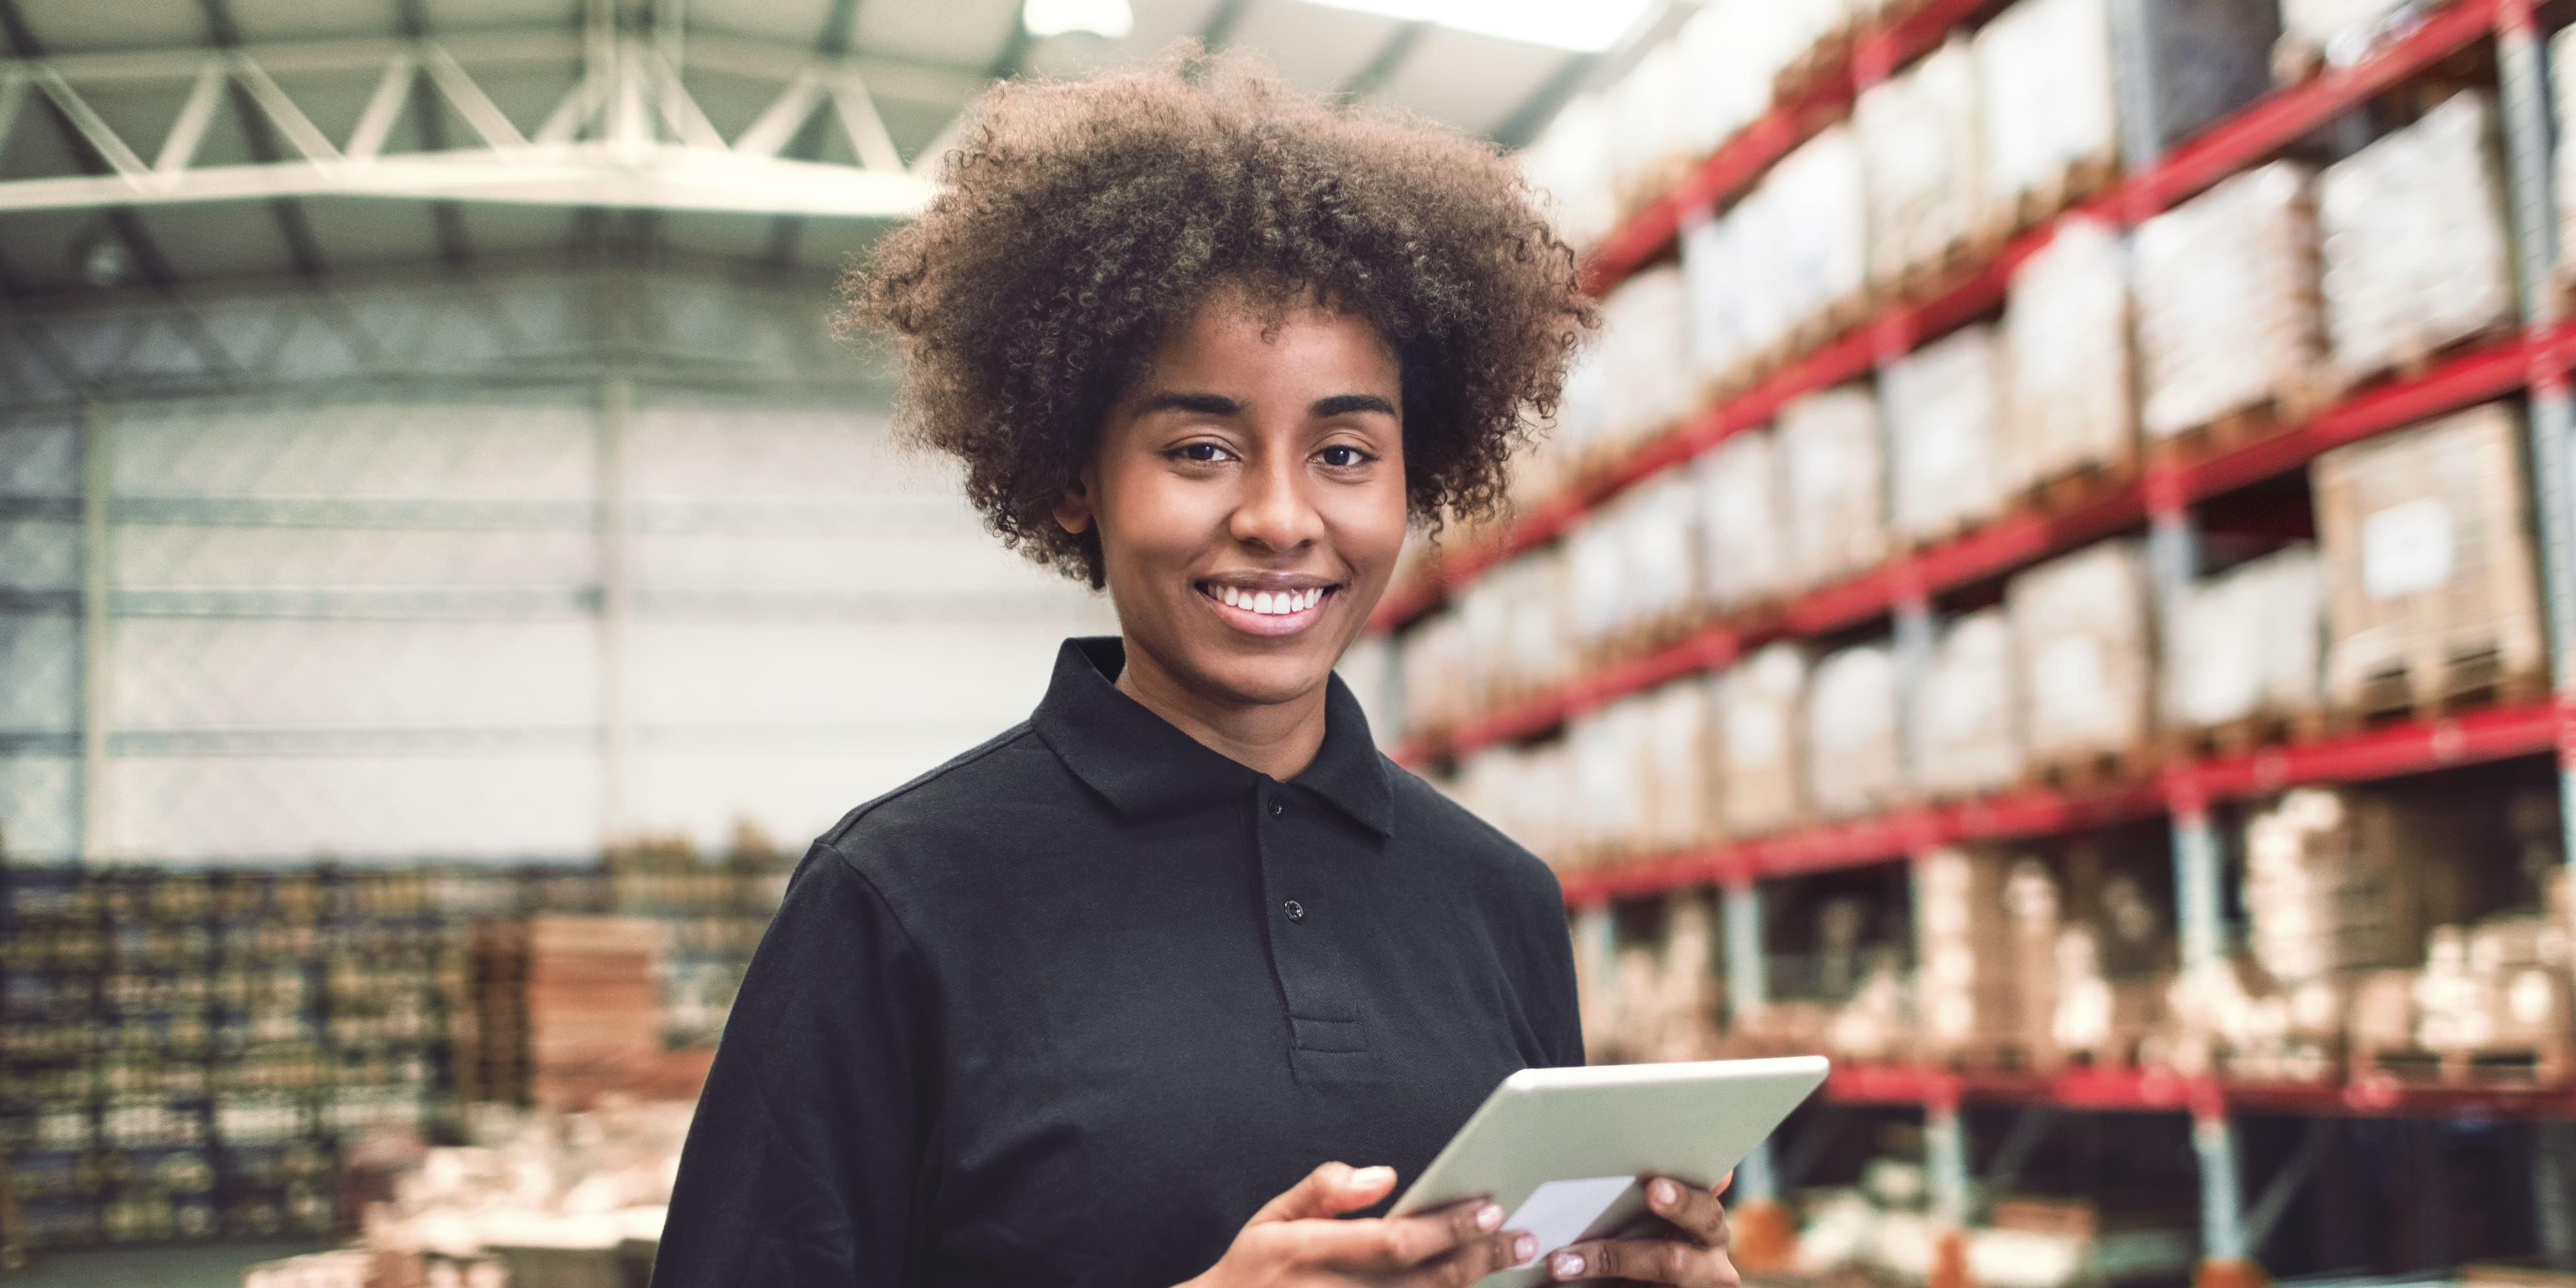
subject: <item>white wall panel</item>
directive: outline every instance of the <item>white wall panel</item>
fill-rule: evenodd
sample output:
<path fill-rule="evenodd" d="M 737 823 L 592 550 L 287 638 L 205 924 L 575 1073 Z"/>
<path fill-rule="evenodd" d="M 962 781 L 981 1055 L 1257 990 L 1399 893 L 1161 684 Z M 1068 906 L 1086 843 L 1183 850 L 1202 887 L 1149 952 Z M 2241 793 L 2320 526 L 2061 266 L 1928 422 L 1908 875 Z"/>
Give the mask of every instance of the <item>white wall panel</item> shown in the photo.
<path fill-rule="evenodd" d="M 64 614 L 0 616 L 0 733 L 74 733 L 79 729 L 80 619 Z"/>
<path fill-rule="evenodd" d="M 69 755 L 0 755 L 0 853 L 13 862 L 59 862 L 77 859 L 78 799 L 77 795 L 78 761 Z"/>
<path fill-rule="evenodd" d="M 530 400 L 424 404 L 380 402 L 310 406 L 187 403 L 122 407 L 114 413 L 112 489 L 120 497 L 386 498 L 452 500 L 588 500 L 594 493 L 595 418 L 587 402 Z"/>
<path fill-rule="evenodd" d="M 77 497 L 82 492 L 78 426 L 72 421 L 0 422 L 0 496 Z"/>
<path fill-rule="evenodd" d="M 581 618 L 547 621 L 238 620 L 190 618 L 126 618 L 113 623 L 108 698 L 111 730 L 484 729 L 502 731 L 589 728 L 598 718 L 596 624 Z"/>
<path fill-rule="evenodd" d="M 392 528 L 235 527 L 138 523 L 118 525 L 111 544 L 112 584 L 120 589 L 367 589 L 428 588 L 578 589 L 596 583 L 599 541 L 592 531 L 433 530 Z"/>
<path fill-rule="evenodd" d="M 77 523 L 47 520 L 0 520 L 0 590 L 74 590 L 80 586 L 80 528 Z"/>
<path fill-rule="evenodd" d="M 788 741 L 770 747 L 708 747 L 690 751 L 646 751 L 635 759 L 637 791 L 632 811 L 638 832 L 685 836 L 704 851 L 722 847 L 738 822 L 748 821 L 788 852 L 797 852 L 843 814 L 982 742 L 1000 730 L 959 728 L 945 734 L 919 729 L 879 740 L 840 743 Z M 924 755 L 927 746 L 946 747 L 945 753 Z"/>
<path fill-rule="evenodd" d="M 599 847 L 598 759 L 587 751 L 493 752 L 465 755 L 371 756 L 122 756 L 110 762 L 106 853 L 115 858 L 161 862 L 306 861 L 325 856 L 358 859 L 559 859 L 594 855 Z"/>

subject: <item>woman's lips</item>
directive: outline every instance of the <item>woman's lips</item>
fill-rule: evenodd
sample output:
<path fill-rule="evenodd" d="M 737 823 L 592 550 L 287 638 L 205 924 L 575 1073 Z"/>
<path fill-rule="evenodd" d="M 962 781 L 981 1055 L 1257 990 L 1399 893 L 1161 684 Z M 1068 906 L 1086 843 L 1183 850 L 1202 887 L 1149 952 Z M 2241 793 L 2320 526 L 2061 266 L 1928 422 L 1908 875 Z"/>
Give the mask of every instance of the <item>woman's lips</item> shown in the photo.
<path fill-rule="evenodd" d="M 1284 636 L 1299 632 L 1320 618 L 1322 605 L 1338 592 L 1338 586 L 1319 586 L 1273 591 L 1252 589 L 1216 583 L 1200 583 L 1198 593 L 1221 618 L 1238 630 L 1261 636 Z"/>

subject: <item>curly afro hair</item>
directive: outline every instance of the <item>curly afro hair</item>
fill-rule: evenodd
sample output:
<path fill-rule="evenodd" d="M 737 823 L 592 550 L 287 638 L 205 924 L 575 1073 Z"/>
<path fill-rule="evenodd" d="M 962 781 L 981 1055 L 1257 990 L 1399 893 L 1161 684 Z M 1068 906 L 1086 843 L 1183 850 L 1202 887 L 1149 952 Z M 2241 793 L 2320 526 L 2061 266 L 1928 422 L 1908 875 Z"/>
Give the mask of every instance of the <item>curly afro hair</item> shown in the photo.
<path fill-rule="evenodd" d="M 918 220 L 886 236 L 846 281 L 846 322 L 892 336 L 904 360 L 898 425 L 912 439 L 964 459 L 968 497 L 1008 546 L 1099 587 L 1104 579 L 1096 532 L 1066 533 L 1051 512 L 1092 457 L 1105 415 L 1171 329 L 1220 289 L 1239 290 L 1265 311 L 1311 297 L 1370 321 L 1399 360 L 1409 512 L 1425 525 L 1491 513 L 1501 501 L 1508 455 L 1556 407 L 1569 357 L 1599 315 L 1577 286 L 1577 260 L 1501 150 L 1415 117 L 1336 104 L 1294 90 L 1260 65 L 1238 55 L 1203 56 L 1184 45 L 1154 70 L 1049 86 L 1007 82 L 989 91 L 945 165 L 941 189 Z"/>

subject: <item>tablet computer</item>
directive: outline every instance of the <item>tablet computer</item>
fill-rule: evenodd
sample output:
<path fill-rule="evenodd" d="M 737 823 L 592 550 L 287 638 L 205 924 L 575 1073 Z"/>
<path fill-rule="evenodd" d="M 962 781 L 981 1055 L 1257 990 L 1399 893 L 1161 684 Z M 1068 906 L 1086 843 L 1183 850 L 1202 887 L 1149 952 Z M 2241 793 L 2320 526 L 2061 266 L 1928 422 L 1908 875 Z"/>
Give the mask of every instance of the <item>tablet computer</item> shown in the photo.
<path fill-rule="evenodd" d="M 1526 1229 L 1538 1237 L 1538 1256 L 1480 1281 L 1480 1288 L 1514 1288 L 1546 1282 L 1544 1259 L 1558 1249 L 1584 1239 L 1611 1237 L 1650 1219 L 1639 1175 L 1652 1172 L 1706 1188 L 1735 1166 L 1824 1081 L 1830 1065 L 1821 1055 L 1786 1058 L 1522 1070 L 1505 1079 L 1388 1211 L 1395 1217 L 1482 1195 L 1505 1208 L 1505 1229 Z"/>

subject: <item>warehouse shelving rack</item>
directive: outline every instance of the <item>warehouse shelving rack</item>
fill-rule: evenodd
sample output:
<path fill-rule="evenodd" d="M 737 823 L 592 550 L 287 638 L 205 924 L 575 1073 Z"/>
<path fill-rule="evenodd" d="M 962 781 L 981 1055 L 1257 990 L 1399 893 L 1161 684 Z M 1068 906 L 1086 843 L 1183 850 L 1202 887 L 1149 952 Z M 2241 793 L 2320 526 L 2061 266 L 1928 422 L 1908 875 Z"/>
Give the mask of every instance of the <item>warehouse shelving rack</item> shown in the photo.
<path fill-rule="evenodd" d="M 2555 753 L 2569 862 L 2576 865 L 2576 498 L 2569 497 L 2576 328 L 2562 323 L 2550 285 L 2558 254 L 2550 162 L 2551 126 L 2535 0 L 2452 0 L 2357 64 L 2269 94 L 2166 152 L 2123 111 L 2125 174 L 2109 191 L 2068 211 L 2132 225 L 2282 151 L 2333 118 L 2488 40 L 2496 60 L 2525 326 L 2514 336 L 2452 355 L 2425 373 L 2369 385 L 2280 434 L 2191 462 L 2150 459 L 2136 480 L 2064 512 L 2015 515 L 1798 598 L 1764 621 L 1720 623 L 1647 656 L 1587 674 L 1430 741 L 1407 741 L 1396 758 L 1417 766 L 1545 732 L 1610 700 L 1729 663 L 1755 645 L 1889 619 L 1903 662 L 1929 654 L 1930 599 L 2144 523 L 2160 605 L 2186 590 L 2196 562 L 2192 504 L 2300 468 L 2328 449 L 2500 396 L 2526 395 L 2554 698 L 2541 703 L 2368 729 L 2330 740 L 2171 763 L 2151 778 L 2077 793 L 2038 789 L 1940 807 L 1921 807 L 1567 876 L 1566 901 L 1586 923 L 1577 943 L 1608 947 L 1611 900 L 1714 884 L 1722 893 L 1729 1009 L 1758 1011 L 1767 995 L 1759 880 L 1911 858 L 1950 841 L 2042 837 L 2157 816 L 2171 819 L 2182 969 L 2209 970 L 2225 958 L 2215 805 L 2306 783 L 2374 781 L 2463 764 Z M 2307 1146 L 2246 1205 L 2234 1119 L 2240 1115 L 2576 1118 L 2576 1090 L 2455 1089 L 2360 1081 L 2345 1085 L 2265 1084 L 2130 1071 L 2079 1070 L 2043 1079 L 1913 1067 L 1843 1069 L 1827 1085 L 1834 1103 L 1920 1106 L 1937 1215 L 1955 1236 L 1974 1202 L 1962 1106 L 2189 1114 L 2201 1179 L 2202 1284 L 2259 1283 L 2262 1242 L 2319 1157 Z M 1392 634 L 1485 570 L 1555 539 L 1609 497 L 1769 419 L 1793 397 L 1866 376 L 1930 338 L 1999 308 L 2013 270 L 2053 234 L 2051 220 L 1929 298 L 1885 308 L 1552 502 L 1446 553 L 1435 576 L 1390 591 L 1373 624 Z M 1676 190 L 1615 229 L 1591 255 L 1584 280 L 1597 294 L 1669 251 L 1684 223 L 1745 190 L 1767 167 L 1842 115 L 1861 90 L 2000 6 L 1984 0 L 1929 0 L 1891 27 L 1864 32 L 1803 97 L 1780 104 L 1701 164 Z M 1780 1180 L 1767 1146 L 1739 1167 L 1735 1192 L 1747 1204 L 1777 1204 Z M 2002 1153 L 2025 1152 L 2038 1117 L 2026 1111 Z M 2540 1194 L 2576 1192 L 2576 1176 L 2535 1177 Z M 2536 1166 L 2564 1168 L 2545 1148 Z"/>

